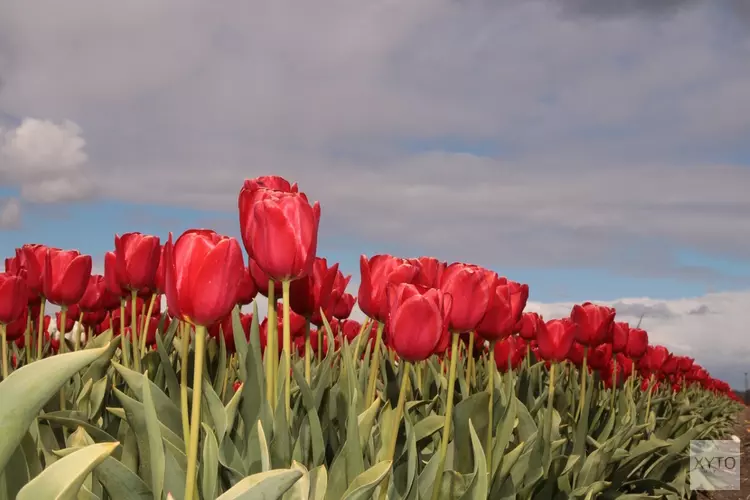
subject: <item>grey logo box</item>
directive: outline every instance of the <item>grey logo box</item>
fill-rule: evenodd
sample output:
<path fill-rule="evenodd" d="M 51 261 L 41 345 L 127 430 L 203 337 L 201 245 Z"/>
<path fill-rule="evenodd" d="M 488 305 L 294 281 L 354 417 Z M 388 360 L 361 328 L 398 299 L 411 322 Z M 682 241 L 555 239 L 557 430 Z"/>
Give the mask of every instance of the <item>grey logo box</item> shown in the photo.
<path fill-rule="evenodd" d="M 714 491 L 740 490 L 740 443 L 732 440 L 693 440 L 690 444 L 690 458 L 689 481 L 691 490 Z"/>

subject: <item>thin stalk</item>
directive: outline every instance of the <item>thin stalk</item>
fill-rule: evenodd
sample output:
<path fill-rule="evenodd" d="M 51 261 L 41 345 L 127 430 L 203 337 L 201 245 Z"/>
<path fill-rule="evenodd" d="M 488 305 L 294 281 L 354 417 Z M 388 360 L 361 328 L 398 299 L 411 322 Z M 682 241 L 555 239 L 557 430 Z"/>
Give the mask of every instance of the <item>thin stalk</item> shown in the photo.
<path fill-rule="evenodd" d="M 377 378 L 379 373 L 380 355 L 380 348 L 382 341 L 382 336 L 385 324 L 378 321 L 377 331 L 376 333 L 375 344 L 371 353 L 372 358 L 371 359 L 365 404 L 367 405 L 371 405 L 375 398 Z"/>
<path fill-rule="evenodd" d="M 617 377 L 617 359 L 613 357 L 613 364 L 612 387 L 611 410 L 611 412 L 614 412 L 615 408 L 616 393 L 617 387 L 616 389 Z"/>
<path fill-rule="evenodd" d="M 398 433 L 403 415 L 406 396 L 409 388 L 409 372 L 411 365 L 409 361 L 404 361 L 404 366 L 401 383 L 395 418 L 394 418 L 391 438 L 388 444 L 386 460 L 393 461 L 397 442 Z M 389 481 L 381 482 L 380 499 L 385 500 L 387 494 Z"/>
<path fill-rule="evenodd" d="M 474 368 L 473 363 L 473 355 L 475 339 L 475 332 L 471 331 L 469 334 L 469 340 L 466 369 L 465 378 L 466 385 L 471 388 L 471 382 L 472 378 L 471 374 Z"/>
<path fill-rule="evenodd" d="M 44 320 L 46 304 L 46 299 L 43 297 L 41 297 L 41 303 L 39 316 L 37 328 L 38 332 L 37 343 L 37 359 L 41 359 L 43 354 L 43 348 L 44 326 Z"/>
<path fill-rule="evenodd" d="M 139 345 L 139 335 L 137 317 L 137 306 L 138 290 L 131 290 L 131 341 L 133 352 L 133 362 L 135 371 L 140 372 L 141 370 L 141 359 Z"/>
<path fill-rule="evenodd" d="M 27 307 L 27 317 L 26 326 L 24 334 L 24 343 L 26 354 L 26 364 L 31 364 L 31 352 L 33 348 L 31 342 L 31 330 L 33 325 L 31 315 L 31 307 Z"/>
<path fill-rule="evenodd" d="M 2 370 L 3 380 L 7 379 L 9 374 L 8 371 L 8 362 L 7 335 L 7 331 L 6 324 L 0 322 L 0 334 L 1 352 L 0 356 L 2 356 Z"/>
<path fill-rule="evenodd" d="M 121 297 L 120 302 L 120 335 L 124 337 L 125 335 L 125 303 L 126 299 L 123 297 Z M 127 346 L 124 341 L 121 345 L 123 356 L 123 363 L 126 368 L 131 368 L 130 363 L 130 353 Z"/>
<path fill-rule="evenodd" d="M 458 354 L 459 335 L 456 333 L 452 333 L 451 356 L 448 381 L 446 410 L 443 429 L 438 466 L 437 472 L 435 476 L 435 483 L 433 487 L 432 500 L 437 500 L 439 499 L 443 473 L 445 468 L 445 463 L 448 445 L 448 441 L 450 436 L 453 408 L 454 390 L 456 375 L 456 369 Z"/>
<path fill-rule="evenodd" d="M 486 454 L 487 471 L 490 481 L 493 469 L 492 464 L 492 460 L 494 421 L 493 410 L 494 412 L 494 387 L 495 375 L 497 367 L 493 356 L 491 355 L 488 359 L 488 378 L 486 387 L 486 391 L 489 395 L 488 412 L 488 427 L 487 431 L 485 452 Z M 496 341 L 490 341 L 490 353 L 494 353 L 495 345 Z"/>
<path fill-rule="evenodd" d="M 65 353 L 66 344 L 65 341 L 65 333 L 67 317 L 67 306 L 61 306 L 61 310 L 60 315 L 61 319 L 60 324 L 58 328 L 60 336 L 60 353 Z M 64 411 L 66 406 L 65 385 L 64 383 L 59 392 L 60 407 L 60 411 Z"/>
<path fill-rule="evenodd" d="M 148 334 L 147 326 L 150 321 L 152 313 L 153 313 L 154 305 L 158 295 L 156 294 L 152 294 L 150 300 L 146 314 L 142 316 L 140 324 L 141 337 L 141 345 L 140 343 L 142 353 L 146 351 L 147 332 Z"/>
<path fill-rule="evenodd" d="M 188 399 L 188 372 L 187 368 L 189 356 L 189 348 L 190 336 L 189 325 L 185 322 L 181 322 L 179 326 L 181 335 L 181 373 L 180 371 L 181 383 L 180 392 L 183 435 L 184 441 L 186 445 L 186 453 L 188 452 L 187 445 L 189 442 L 190 429 Z"/>
<path fill-rule="evenodd" d="M 80 350 L 81 342 L 81 333 L 83 326 L 82 320 L 84 313 L 80 311 L 78 321 L 78 327 L 75 331 L 74 350 L 76 352 Z"/>
<path fill-rule="evenodd" d="M 580 418 L 582 411 L 586 394 L 586 382 L 588 373 L 587 368 L 587 363 L 588 347 L 584 347 L 583 359 L 581 373 L 581 382 L 578 408 L 576 416 L 576 420 L 577 422 Z"/>
<path fill-rule="evenodd" d="M 276 406 L 277 369 L 278 357 L 278 339 L 276 309 L 276 302 L 274 280 L 269 278 L 267 300 L 268 298 L 267 311 L 268 324 L 267 333 L 266 356 L 265 372 L 266 370 L 266 388 L 267 400 L 273 413 Z"/>
<path fill-rule="evenodd" d="M 311 384 L 311 358 L 313 353 L 311 345 L 311 336 L 310 319 L 306 317 L 305 344 L 305 379 L 308 386 L 312 385 Z M 322 337 L 321 331 L 318 331 L 318 344 L 320 345 Z M 320 359 L 322 349 L 318 348 L 318 359 Z"/>
<path fill-rule="evenodd" d="M 185 498 L 191 500 L 195 497 L 196 491 L 197 468 L 198 464 L 198 450 L 201 420 L 200 421 L 204 359 L 206 335 L 207 331 L 205 326 L 196 324 L 194 369 L 191 419 L 190 430 L 190 438 L 188 447 Z"/>
<path fill-rule="evenodd" d="M 287 422 L 291 424 L 291 338 L 290 309 L 290 281 L 285 279 L 282 283 L 283 317 L 283 352 L 286 365 L 285 375 L 285 386 L 284 397 Z"/>
<path fill-rule="evenodd" d="M 649 379 L 649 383 L 647 388 L 648 392 L 647 397 L 647 401 L 645 417 L 645 423 L 647 423 L 649 419 L 651 402 L 654 382 L 654 375 L 652 372 Z"/>
<path fill-rule="evenodd" d="M 322 358 L 323 358 L 323 334 L 322 336 L 319 329 L 317 339 L 317 359 L 319 363 Z M 308 380 L 308 384 L 310 383 Z"/>
<path fill-rule="evenodd" d="M 359 332 L 357 336 L 357 341 L 355 345 L 355 349 L 354 352 L 358 355 L 360 347 L 362 340 L 362 336 L 368 325 L 370 321 L 370 318 L 366 318 L 363 322 L 360 328 Z"/>

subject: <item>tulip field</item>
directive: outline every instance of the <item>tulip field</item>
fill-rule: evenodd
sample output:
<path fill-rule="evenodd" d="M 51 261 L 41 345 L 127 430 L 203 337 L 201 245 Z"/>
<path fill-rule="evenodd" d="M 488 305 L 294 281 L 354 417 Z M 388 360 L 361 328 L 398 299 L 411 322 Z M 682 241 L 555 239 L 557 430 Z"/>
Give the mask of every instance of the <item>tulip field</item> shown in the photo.
<path fill-rule="evenodd" d="M 174 240 L 134 232 L 114 237 L 114 250 L 105 255 L 104 275 L 92 274 L 92 256 L 39 244 L 26 244 L 5 261 L 5 272 L 0 275 L 0 319 L 2 378 L 0 385 L 0 499 L 273 499 L 296 500 L 383 499 L 690 499 L 689 441 L 728 437 L 743 407 L 727 384 L 713 378 L 692 359 L 651 343 L 645 330 L 617 320 L 615 309 L 590 303 L 575 305 L 567 318 L 544 318 L 525 309 L 530 287 L 468 263 L 446 263 L 430 257 L 361 256 L 358 296 L 345 292 L 351 278 L 316 254 L 321 207 L 282 177 L 268 176 L 246 181 L 237 199 L 241 242 L 206 229 L 189 230 Z M 368 319 L 361 323 L 349 318 L 355 303 Z M 259 317 L 257 302 L 267 305 L 267 317 Z"/>

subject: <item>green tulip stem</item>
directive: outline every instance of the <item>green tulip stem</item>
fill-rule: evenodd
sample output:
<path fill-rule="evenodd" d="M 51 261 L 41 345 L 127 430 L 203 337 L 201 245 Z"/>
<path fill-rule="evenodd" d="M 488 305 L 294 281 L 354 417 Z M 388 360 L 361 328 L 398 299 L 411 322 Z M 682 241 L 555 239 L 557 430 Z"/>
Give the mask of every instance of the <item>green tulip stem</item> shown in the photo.
<path fill-rule="evenodd" d="M 435 483 L 433 487 L 432 500 L 438 500 L 440 496 L 440 492 L 442 484 L 442 478 L 445 467 L 445 462 L 447 453 L 448 443 L 450 436 L 453 408 L 454 391 L 456 376 L 456 368 L 458 355 L 459 333 L 452 333 L 451 355 L 449 373 L 447 392 L 447 399 L 445 415 L 442 438 L 440 446 L 440 453 L 437 472 L 435 476 Z"/>
<path fill-rule="evenodd" d="M 186 444 L 186 454 L 188 451 L 187 446 L 189 442 L 190 430 L 188 399 L 188 370 L 187 368 L 189 356 L 190 330 L 189 324 L 185 322 L 181 322 L 179 326 L 181 335 L 181 347 L 180 351 L 181 355 L 180 378 L 180 393 L 183 435 L 185 446 Z"/>
<path fill-rule="evenodd" d="M 551 417 L 554 403 L 555 387 L 555 369 L 556 365 L 553 361 L 550 365 L 549 375 L 548 398 L 547 405 L 548 413 Z M 545 422 L 544 438 L 546 443 L 551 443 L 552 421 L 552 417 L 549 420 Z"/>
<path fill-rule="evenodd" d="M 366 318 L 363 322 L 360 328 L 359 332 L 357 336 L 357 341 L 355 345 L 354 353 L 359 356 L 360 348 L 362 342 L 362 338 L 363 334 L 367 327 L 370 321 L 370 318 Z"/>
<path fill-rule="evenodd" d="M 285 362 L 285 371 L 284 375 L 285 381 L 285 387 L 284 396 L 287 421 L 291 426 L 291 349 L 290 296 L 290 280 L 282 280 L 282 287 L 283 313 L 283 350 Z"/>
<path fill-rule="evenodd" d="M 124 339 L 125 333 L 125 307 L 126 299 L 123 297 L 121 297 L 120 302 L 120 334 Z M 123 339 L 122 347 L 123 363 L 125 367 L 130 368 L 130 360 L 129 349 Z"/>
<path fill-rule="evenodd" d="M 31 314 L 31 307 L 27 307 L 27 312 L 26 327 L 24 333 L 24 343 L 26 354 L 26 364 L 31 364 L 31 353 L 32 349 L 31 338 L 32 321 Z"/>
<path fill-rule="evenodd" d="M 397 442 L 398 434 L 404 410 L 406 395 L 409 389 L 411 363 L 404 360 L 399 396 L 396 409 L 396 414 L 394 418 L 391 438 L 388 444 L 386 460 L 393 461 Z M 388 489 L 388 481 L 382 482 L 379 499 L 385 500 Z"/>
<path fill-rule="evenodd" d="M 305 344 L 305 379 L 308 386 L 312 385 L 311 384 L 311 359 L 313 352 L 311 344 L 311 336 L 310 319 L 306 317 Z M 322 338 L 320 331 L 318 333 L 318 341 Z M 318 358 L 322 350 L 319 347 L 318 352 Z"/>
<path fill-rule="evenodd" d="M 83 328 L 83 324 L 82 322 L 84 313 L 80 311 L 78 321 L 78 328 L 76 331 L 75 336 L 74 351 L 79 351 L 81 346 L 81 332 Z"/>
<path fill-rule="evenodd" d="M 318 330 L 317 341 L 317 359 L 319 363 L 322 360 L 323 356 L 323 336 L 320 331 L 320 329 Z"/>
<path fill-rule="evenodd" d="M 490 481 L 493 469 L 492 464 L 493 435 L 494 425 L 494 418 L 493 414 L 494 408 L 494 389 L 495 375 L 497 367 L 493 355 L 496 342 L 494 340 L 490 342 L 490 355 L 488 359 L 488 378 L 486 388 L 489 397 L 488 408 L 488 425 L 485 451 L 486 455 L 487 471 Z"/>
<path fill-rule="evenodd" d="M 60 312 L 60 325 L 58 325 L 58 329 L 60 337 L 60 346 L 59 351 L 62 355 L 66 350 L 65 334 L 67 317 L 67 306 L 63 305 Z M 60 411 L 65 411 L 66 407 L 65 384 L 61 388 L 59 393 L 60 407 Z M 5 342 L 2 343 L 5 345 Z"/>
<path fill-rule="evenodd" d="M 267 306 L 267 334 L 265 355 L 266 355 L 265 369 L 266 375 L 266 395 L 269 406 L 273 412 L 276 406 L 276 385 L 278 354 L 278 348 L 277 343 L 278 339 L 276 309 L 276 304 L 274 280 L 269 279 L 267 297 L 268 301 Z"/>
<path fill-rule="evenodd" d="M 645 422 L 643 423 L 648 423 L 649 419 L 651 403 L 653 389 L 654 383 L 655 378 L 653 372 L 650 376 L 649 381 L 647 388 L 648 392 L 647 396 L 647 400 L 645 416 Z"/>
<path fill-rule="evenodd" d="M 469 334 L 469 343 L 468 348 L 466 369 L 465 378 L 466 385 L 470 388 L 472 379 L 472 373 L 474 369 L 473 356 L 474 347 L 475 339 L 475 332 L 471 331 Z"/>
<path fill-rule="evenodd" d="M 194 369 L 191 418 L 189 441 L 187 459 L 187 466 L 185 496 L 185 500 L 192 500 L 196 495 L 196 485 L 198 461 L 198 450 L 201 421 L 200 417 L 202 396 L 202 389 L 205 347 L 207 330 L 205 326 L 200 325 L 196 325 L 194 361 Z"/>
<path fill-rule="evenodd" d="M 375 343 L 371 353 L 371 359 L 365 404 L 370 405 L 374 401 L 376 393 L 376 384 L 379 372 L 380 358 L 380 349 L 382 341 L 382 336 L 385 324 L 378 321 Z"/>
<path fill-rule="evenodd" d="M 146 348 L 148 328 L 153 311 L 156 300 L 158 296 L 157 294 L 152 294 L 150 300 L 148 308 L 146 314 L 142 316 L 140 324 L 141 340 L 140 349 L 142 353 L 146 353 Z"/>
<path fill-rule="evenodd" d="M 582 366 L 581 371 L 581 381 L 580 388 L 579 403 L 576 418 L 576 422 L 580 419 L 584 402 L 586 395 L 586 382 L 588 373 L 587 372 L 587 362 L 588 348 L 587 345 L 584 349 Z"/>
<path fill-rule="evenodd" d="M 614 413 L 615 409 L 616 392 L 617 388 L 616 389 L 617 381 L 617 359 L 613 357 L 613 368 L 612 383 L 612 387 L 611 412 Z"/>
<path fill-rule="evenodd" d="M 131 290 L 131 341 L 133 352 L 133 362 L 135 371 L 140 372 L 141 368 L 141 363 L 139 345 L 139 334 L 137 320 L 137 306 L 138 290 Z"/>
<path fill-rule="evenodd" d="M 0 322 L 0 334 L 1 352 L 0 356 L 2 356 L 2 370 L 3 380 L 7 379 L 9 374 L 8 371 L 8 360 L 7 337 L 6 339 L 7 331 L 6 324 Z"/>
<path fill-rule="evenodd" d="M 42 359 L 43 351 L 44 325 L 44 323 L 46 300 L 44 297 L 41 297 L 41 302 L 37 328 L 38 337 L 37 338 L 37 359 Z"/>

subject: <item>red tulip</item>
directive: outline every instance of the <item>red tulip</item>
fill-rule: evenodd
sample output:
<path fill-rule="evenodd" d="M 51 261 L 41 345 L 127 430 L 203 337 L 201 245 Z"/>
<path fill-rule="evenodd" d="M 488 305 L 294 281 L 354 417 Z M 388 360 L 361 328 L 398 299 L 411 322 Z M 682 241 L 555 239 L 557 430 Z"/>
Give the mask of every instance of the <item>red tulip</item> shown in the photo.
<path fill-rule="evenodd" d="M 276 193 L 298 193 L 298 189 L 297 184 L 291 184 L 284 178 L 277 176 L 264 176 L 253 179 L 246 179 L 238 197 L 239 218 L 242 242 L 252 260 L 253 259 L 252 246 L 253 240 L 256 236 L 252 211 L 256 203 L 261 200 Z"/>
<path fill-rule="evenodd" d="M 347 319 L 340 322 L 339 328 L 343 335 L 350 343 L 354 341 L 361 329 L 362 325 L 358 321 Z"/>
<path fill-rule="evenodd" d="M 369 317 L 383 323 L 387 320 L 389 304 L 386 295 L 386 291 L 389 284 L 412 283 L 416 278 L 419 272 L 419 267 L 404 259 L 393 257 L 389 255 L 375 255 L 368 260 L 365 255 L 361 255 L 360 260 L 361 281 L 358 293 L 358 302 L 361 310 Z"/>
<path fill-rule="evenodd" d="M 245 305 L 250 304 L 258 293 L 258 288 L 253 280 L 247 267 L 244 267 L 242 273 L 238 296 L 235 302 L 240 305 Z"/>
<path fill-rule="evenodd" d="M 108 314 L 107 310 L 102 309 L 92 312 L 84 312 L 82 319 L 82 324 L 86 327 L 96 328 L 99 325 L 106 319 Z"/>
<path fill-rule="evenodd" d="M 154 285 L 155 289 L 153 293 L 160 294 L 164 293 L 166 286 L 166 279 L 165 256 L 164 258 L 165 250 L 165 246 L 162 245 L 160 251 L 159 264 L 155 276 Z"/>
<path fill-rule="evenodd" d="M 29 291 L 27 284 L 23 277 L 0 272 L 0 323 L 4 324 L 8 324 L 18 319 L 27 310 Z"/>
<path fill-rule="evenodd" d="M 242 387 L 242 383 L 238 380 L 236 381 L 235 381 L 233 385 L 233 389 L 235 393 Z"/>
<path fill-rule="evenodd" d="M 543 360 L 559 362 L 565 360 L 575 340 L 575 324 L 567 318 L 555 319 L 539 325 L 539 329 L 537 333 L 537 340 L 539 354 Z"/>
<path fill-rule="evenodd" d="M 628 342 L 628 337 L 630 329 L 627 322 L 615 322 L 613 326 L 612 333 L 612 349 L 613 353 L 625 352 Z"/>
<path fill-rule="evenodd" d="M 392 283 L 388 285 L 387 296 L 389 305 L 388 328 L 388 343 L 402 359 L 413 362 L 427 359 L 434 353 L 448 327 L 448 320 L 451 310 L 452 298 L 440 290 L 406 283 L 396 284 Z"/>
<path fill-rule="evenodd" d="M 78 303 L 79 308 L 85 312 L 92 312 L 107 309 L 107 306 L 119 304 L 119 300 L 115 301 L 116 297 L 111 294 L 107 288 L 105 280 L 102 275 L 91 275 L 85 291 Z"/>
<path fill-rule="evenodd" d="M 6 325 L 6 338 L 8 342 L 13 342 L 20 338 L 23 338 L 26 330 L 27 322 L 27 316 L 28 312 L 26 308 L 24 308 L 21 314 L 18 318 L 11 322 Z"/>
<path fill-rule="evenodd" d="M 494 360 L 499 371 L 503 372 L 507 372 L 520 366 L 524 359 L 527 351 L 525 342 L 515 336 L 510 336 L 495 343 L 494 353 Z M 510 368 L 509 365 L 509 358 L 510 360 Z"/>
<path fill-rule="evenodd" d="M 508 284 L 510 293 L 512 309 L 512 313 L 516 321 L 517 322 L 521 320 L 523 314 L 523 310 L 525 309 L 529 294 L 529 285 L 508 280 Z"/>
<path fill-rule="evenodd" d="M 540 327 L 544 322 L 541 316 L 533 311 L 528 313 L 523 313 L 522 317 L 516 327 L 521 338 L 525 339 L 526 341 L 530 341 L 536 339 L 537 333 Z"/>
<path fill-rule="evenodd" d="M 648 346 L 646 353 L 639 361 L 639 368 L 648 374 L 658 372 L 671 356 L 668 350 L 662 346 Z"/>
<path fill-rule="evenodd" d="M 491 281 L 487 276 L 488 271 L 477 266 L 460 263 L 454 263 L 446 267 L 441 277 L 440 288 L 443 292 L 450 295 L 453 301 L 449 322 L 449 329 L 453 332 L 463 332 L 472 331 L 477 328 L 484 317 L 490 304 L 490 299 L 493 292 Z"/>
<path fill-rule="evenodd" d="M 414 282 L 416 284 L 431 288 L 438 288 L 439 286 L 442 274 L 448 264 L 433 257 L 420 257 L 416 259 L 408 259 L 409 261 L 414 263 L 420 270 Z"/>
<path fill-rule="evenodd" d="M 345 320 L 350 316 L 354 306 L 356 302 L 356 298 L 351 294 L 347 293 L 343 293 L 339 299 L 331 309 L 332 311 L 332 316 L 340 320 Z"/>
<path fill-rule="evenodd" d="M 171 232 L 166 253 L 166 293 L 169 311 L 172 316 L 197 325 L 209 326 L 228 314 L 235 305 L 244 265 L 241 249 L 235 239 L 219 235 L 213 231 L 193 229 L 182 234 L 173 245 Z"/>
<path fill-rule="evenodd" d="M 352 277 L 351 275 L 346 276 L 338 269 L 332 288 L 330 298 L 326 310 L 327 317 L 333 317 L 339 319 L 346 319 L 350 314 L 355 302 L 354 296 L 346 293 L 346 289 Z"/>
<path fill-rule="evenodd" d="M 678 359 L 678 367 L 679 371 L 685 373 L 689 372 L 692 368 L 694 363 L 694 359 L 686 356 L 680 356 Z"/>
<path fill-rule="evenodd" d="M 220 325 L 227 351 L 231 354 L 236 353 L 236 348 L 234 336 L 234 329 L 233 324 L 232 315 L 231 313 L 216 324 L 217 330 L 211 335 L 218 339 L 218 328 Z M 249 341 L 250 336 L 250 332 L 253 316 L 252 314 L 240 314 L 240 320 L 245 338 Z"/>
<path fill-rule="evenodd" d="M 269 286 L 270 278 L 264 271 L 259 268 L 257 264 L 253 259 L 249 259 L 248 269 L 258 291 L 262 296 L 268 297 L 269 291 Z M 275 297 L 278 300 L 282 291 L 281 284 L 279 281 L 275 281 L 274 289 Z"/>
<path fill-rule="evenodd" d="M 12 275 L 19 276 L 23 271 L 25 279 L 25 276 L 26 271 L 21 264 L 21 259 L 18 255 L 21 249 L 16 249 L 16 257 L 8 258 L 5 259 L 5 273 Z"/>
<path fill-rule="evenodd" d="M 112 295 L 119 297 L 129 297 L 129 291 L 124 285 L 126 278 L 122 274 L 122 270 L 118 269 L 117 262 L 117 255 L 113 252 L 105 252 L 104 278 L 106 287 Z"/>
<path fill-rule="evenodd" d="M 488 272 L 489 275 L 493 277 L 495 281 L 491 286 L 492 292 L 489 305 L 483 319 L 476 329 L 477 334 L 484 339 L 491 341 L 495 341 L 511 335 L 519 319 L 514 314 L 511 296 L 511 289 L 509 284 L 505 278 L 498 278 L 497 274 L 493 272 Z"/>
<path fill-rule="evenodd" d="M 576 340 L 585 346 L 591 347 L 595 347 L 607 341 L 611 338 L 611 330 L 615 315 L 614 309 L 587 302 L 581 305 L 575 305 L 572 310 L 570 317 L 577 325 L 576 336 Z"/>
<path fill-rule="evenodd" d="M 61 306 L 69 306 L 77 303 L 85 292 L 91 275 L 92 263 L 91 255 L 82 255 L 76 250 L 65 251 L 51 248 L 47 252 L 45 263 L 43 283 L 43 295 L 49 302 Z"/>
<path fill-rule="evenodd" d="M 634 360 L 639 360 L 645 355 L 648 345 L 648 335 L 646 331 L 638 328 L 629 329 L 625 353 L 628 357 Z"/>
<path fill-rule="evenodd" d="M 161 253 L 160 239 L 155 236 L 146 235 L 136 232 L 123 234 L 122 236 L 115 235 L 115 250 L 117 274 L 121 279 L 120 285 L 131 290 L 140 290 L 144 288 L 149 288 L 153 289 L 156 285 L 156 275 L 159 264 Z"/>
<path fill-rule="evenodd" d="M 291 283 L 290 288 L 290 307 L 295 312 L 310 319 L 312 323 L 319 327 L 324 324 L 320 313 L 321 308 L 327 309 L 338 271 L 338 263 L 329 268 L 325 258 L 316 257 L 310 274 Z"/>
<path fill-rule="evenodd" d="M 584 351 L 585 347 L 581 344 L 576 341 L 574 341 L 571 347 L 566 356 L 567 359 L 573 364 L 579 367 L 582 367 L 584 355 Z"/>
<path fill-rule="evenodd" d="M 242 234 L 252 233 L 252 237 L 246 247 L 248 253 L 263 271 L 276 280 L 294 280 L 306 276 L 311 272 L 317 249 L 318 228 L 320 217 L 320 206 L 317 201 L 312 207 L 303 193 L 293 193 L 269 192 L 253 204 L 250 213 L 250 218 L 245 219 L 241 213 Z M 247 225 L 247 220 L 253 221 Z"/>
<path fill-rule="evenodd" d="M 611 344 L 606 343 L 600 345 L 595 348 L 589 350 L 589 353 L 587 363 L 593 370 L 601 371 L 605 369 L 608 363 L 612 362 L 612 348 Z"/>
<path fill-rule="evenodd" d="M 26 244 L 16 251 L 16 258 L 20 261 L 18 265 L 26 271 L 26 282 L 29 288 L 30 295 L 35 296 L 41 296 L 43 293 L 43 281 L 47 250 L 46 246 L 38 244 Z M 52 250 L 60 251 L 59 249 L 53 248 Z"/>

